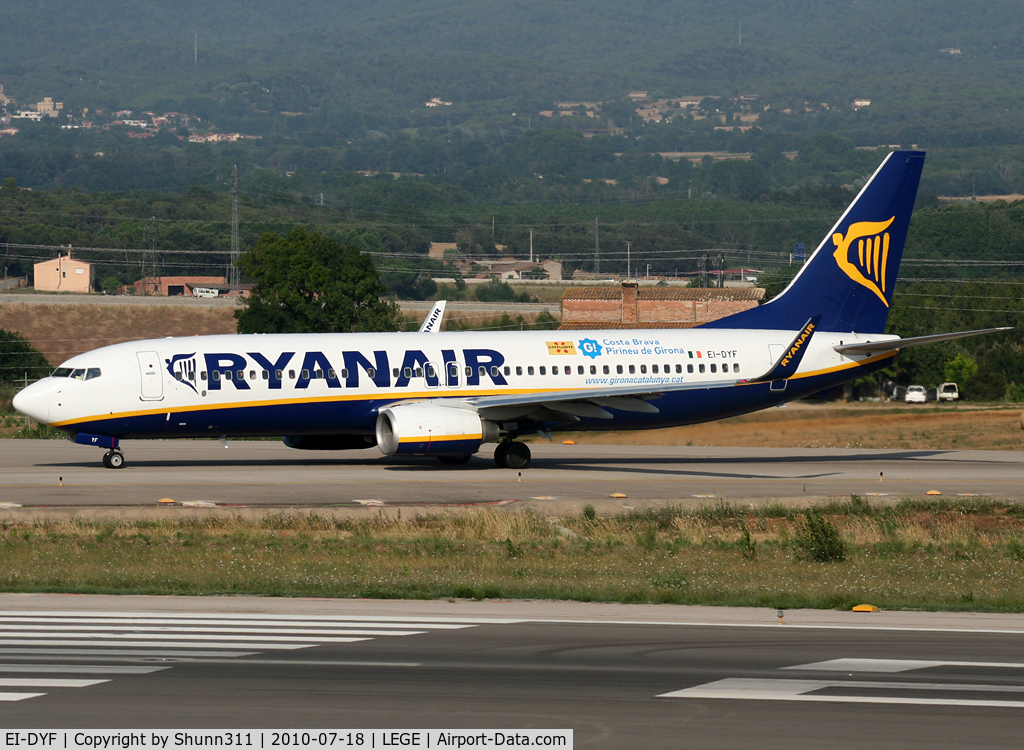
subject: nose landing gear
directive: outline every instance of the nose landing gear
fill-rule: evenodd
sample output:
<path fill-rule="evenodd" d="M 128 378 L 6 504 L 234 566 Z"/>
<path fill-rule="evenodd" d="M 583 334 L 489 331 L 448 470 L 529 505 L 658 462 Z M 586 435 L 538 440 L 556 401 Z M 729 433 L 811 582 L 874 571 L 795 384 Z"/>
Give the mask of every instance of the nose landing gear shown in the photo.
<path fill-rule="evenodd" d="M 112 450 L 103 455 L 103 465 L 107 468 L 118 469 L 123 467 L 125 459 L 124 454 L 119 450 Z"/>
<path fill-rule="evenodd" d="M 527 468 L 531 460 L 531 453 L 528 444 L 510 441 L 506 441 L 498 444 L 494 454 L 494 458 L 499 467 L 513 469 L 522 469 Z"/>

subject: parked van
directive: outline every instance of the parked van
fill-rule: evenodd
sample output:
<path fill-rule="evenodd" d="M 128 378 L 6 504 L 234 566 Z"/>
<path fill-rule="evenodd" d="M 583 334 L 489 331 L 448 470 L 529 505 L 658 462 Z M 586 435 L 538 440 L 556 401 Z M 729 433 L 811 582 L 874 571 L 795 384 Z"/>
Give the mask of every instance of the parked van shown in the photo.
<path fill-rule="evenodd" d="M 939 384 L 937 391 L 937 401 L 955 401 L 959 399 L 959 394 L 957 384 L 950 382 Z"/>

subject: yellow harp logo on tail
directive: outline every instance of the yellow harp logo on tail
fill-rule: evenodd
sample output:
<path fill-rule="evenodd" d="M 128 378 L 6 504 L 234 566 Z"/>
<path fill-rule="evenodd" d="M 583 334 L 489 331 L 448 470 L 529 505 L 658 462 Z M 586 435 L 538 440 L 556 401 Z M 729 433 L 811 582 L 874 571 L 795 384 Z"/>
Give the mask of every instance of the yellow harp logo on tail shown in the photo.
<path fill-rule="evenodd" d="M 833 234 L 832 239 L 836 246 L 834 256 L 840 268 L 849 278 L 874 292 L 885 305 L 890 306 L 885 296 L 886 286 L 887 263 L 890 245 L 890 234 L 885 231 L 894 221 L 894 216 L 885 222 L 858 222 L 850 225 L 845 237 L 840 233 Z"/>

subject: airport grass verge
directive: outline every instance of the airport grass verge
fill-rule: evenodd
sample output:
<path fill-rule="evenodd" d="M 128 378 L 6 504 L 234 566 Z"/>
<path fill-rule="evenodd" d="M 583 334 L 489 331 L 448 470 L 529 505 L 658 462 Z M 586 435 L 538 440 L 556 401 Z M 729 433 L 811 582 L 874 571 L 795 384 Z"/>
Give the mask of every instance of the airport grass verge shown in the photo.
<path fill-rule="evenodd" d="M 255 520 L 220 513 L 188 515 L 157 520 L 10 520 L 0 523 L 0 590 L 11 592 L 52 592 L 197 595 L 236 594 L 277 596 L 448 599 L 517 598 L 780 607 L 846 608 L 863 602 L 890 608 L 1024 612 L 1024 506 L 990 499 L 904 500 L 894 505 L 875 506 L 855 496 L 806 511 L 776 505 L 755 509 L 722 503 L 693 510 L 671 507 L 601 516 L 588 507 L 578 516 L 547 517 L 528 511 L 473 509 L 409 515 L 379 513 L 365 519 L 333 518 L 322 514 L 270 513 Z"/>

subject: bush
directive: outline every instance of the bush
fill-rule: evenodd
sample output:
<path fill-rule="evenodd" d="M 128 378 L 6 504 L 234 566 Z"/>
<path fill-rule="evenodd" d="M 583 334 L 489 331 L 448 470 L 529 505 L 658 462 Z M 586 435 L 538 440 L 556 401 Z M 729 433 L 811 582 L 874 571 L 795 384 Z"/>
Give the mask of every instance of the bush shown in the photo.
<path fill-rule="evenodd" d="M 812 509 L 805 512 L 803 521 L 798 521 L 796 531 L 796 546 L 802 557 L 818 562 L 841 562 L 845 560 L 845 545 L 835 525 L 825 519 L 818 510 Z"/>

